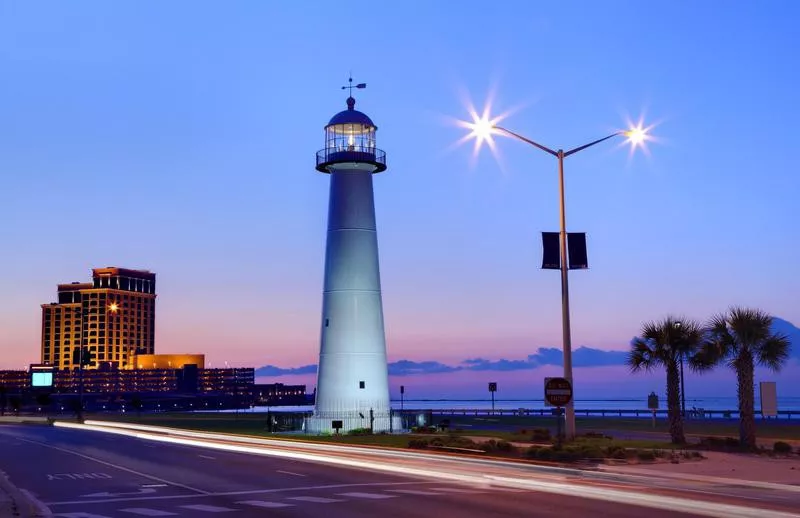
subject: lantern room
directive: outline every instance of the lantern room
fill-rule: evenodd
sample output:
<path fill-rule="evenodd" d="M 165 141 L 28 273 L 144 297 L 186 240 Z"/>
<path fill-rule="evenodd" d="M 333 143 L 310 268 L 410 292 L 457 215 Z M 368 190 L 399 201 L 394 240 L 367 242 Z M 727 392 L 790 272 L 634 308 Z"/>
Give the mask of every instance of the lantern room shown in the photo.
<path fill-rule="evenodd" d="M 354 97 L 347 97 L 347 109 L 333 116 L 325 128 L 325 148 L 317 153 L 317 164 L 316 169 L 321 172 L 330 172 L 329 168 L 336 164 L 362 164 L 375 166 L 373 172 L 380 172 L 386 169 L 385 152 L 376 148 L 376 132 L 377 128 L 371 119 L 365 114 L 354 109 L 355 101 Z"/>

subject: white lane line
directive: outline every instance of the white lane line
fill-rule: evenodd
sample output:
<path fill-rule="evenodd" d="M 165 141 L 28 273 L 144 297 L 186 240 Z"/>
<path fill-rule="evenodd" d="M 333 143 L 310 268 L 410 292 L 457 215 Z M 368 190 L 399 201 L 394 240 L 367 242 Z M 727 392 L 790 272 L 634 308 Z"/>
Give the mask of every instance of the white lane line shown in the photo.
<path fill-rule="evenodd" d="M 441 493 L 429 491 L 415 490 L 397 489 L 390 489 L 386 491 L 397 493 L 413 495 L 424 496 L 441 496 Z"/>
<path fill-rule="evenodd" d="M 180 506 L 181 508 L 196 511 L 215 513 L 227 512 L 234 511 L 234 509 L 223 507 L 210 505 L 200 504 L 193 505 L 186 505 Z"/>
<path fill-rule="evenodd" d="M 168 485 L 166 484 L 142 484 L 141 487 L 144 488 L 151 488 L 168 487 Z"/>
<path fill-rule="evenodd" d="M 85 505 L 118 502 L 135 502 L 165 500 L 187 500 L 211 497 L 241 497 L 251 495 L 262 495 L 289 492 L 329 490 L 341 490 L 361 488 L 370 488 L 381 489 L 389 487 L 417 486 L 431 484 L 431 482 L 412 481 L 414 482 L 388 482 L 368 483 L 334 484 L 314 486 L 306 486 L 272 489 L 264 489 L 222 492 L 199 494 L 152 496 L 111 498 L 93 499 L 89 501 L 83 500 L 53 501 L 43 503 L 48 506 L 81 504 Z"/>
<path fill-rule="evenodd" d="M 328 503 L 343 502 L 346 500 L 327 498 L 322 497 L 304 496 L 298 497 L 288 497 L 287 500 L 293 500 L 305 502 L 318 503 Z"/>
<path fill-rule="evenodd" d="M 158 517 L 169 516 L 175 516 L 178 514 L 170 512 L 155 509 L 145 508 L 126 508 L 124 509 L 120 509 L 120 512 L 124 512 L 133 514 L 141 516 Z"/>
<path fill-rule="evenodd" d="M 371 499 L 383 499 L 396 498 L 398 495 L 390 495 L 375 493 L 353 492 L 348 493 L 341 493 L 336 495 L 341 496 L 354 498 Z"/>
<path fill-rule="evenodd" d="M 199 454 L 198 453 L 198 457 L 201 458 L 211 460 L 216 460 L 216 458 L 215 457 Z"/>
<path fill-rule="evenodd" d="M 159 482 L 183 488 L 196 493 L 208 496 L 209 492 L 205 491 L 186 485 L 164 479 L 105 461 L 71 450 L 28 439 L 24 439 L 20 438 L 19 440 L 66 453 L 70 454 L 107 466 Z"/>
<path fill-rule="evenodd" d="M 277 508 L 290 507 L 295 505 L 291 504 L 275 502 L 256 500 L 249 500 L 247 501 L 240 501 L 236 502 L 237 504 L 248 505 L 257 507 L 268 508 Z"/>
<path fill-rule="evenodd" d="M 277 473 L 281 473 L 290 475 L 302 477 L 306 477 L 307 475 L 294 472 L 287 471 L 281 470 L 276 470 Z"/>
<path fill-rule="evenodd" d="M 53 515 L 54 517 L 71 518 L 112 518 L 105 515 L 101 515 L 89 513 L 81 512 L 73 512 L 69 513 L 61 513 Z"/>

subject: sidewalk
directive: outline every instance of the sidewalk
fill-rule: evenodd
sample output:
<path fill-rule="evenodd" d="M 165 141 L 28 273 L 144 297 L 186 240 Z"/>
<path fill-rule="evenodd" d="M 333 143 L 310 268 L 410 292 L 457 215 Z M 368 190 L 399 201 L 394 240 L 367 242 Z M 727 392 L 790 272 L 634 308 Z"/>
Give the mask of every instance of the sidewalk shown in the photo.
<path fill-rule="evenodd" d="M 5 518 L 43 518 L 52 516 L 48 509 L 42 508 L 35 500 L 12 484 L 4 472 L 0 471 L 0 517 Z"/>
<path fill-rule="evenodd" d="M 796 456 L 788 458 L 774 458 L 751 454 L 726 453 L 718 452 L 702 452 L 706 459 L 698 461 L 675 463 L 659 463 L 646 465 L 627 465 L 603 466 L 603 470 L 623 473 L 636 474 L 661 475 L 676 478 L 723 478 L 744 481 L 762 482 L 796 486 L 800 492 L 800 457 Z"/>
<path fill-rule="evenodd" d="M 650 440 L 668 442 L 670 441 L 669 433 L 653 431 L 635 431 L 608 429 L 598 429 L 593 431 L 600 432 L 618 439 L 645 440 Z M 771 450 L 776 441 L 786 442 L 794 448 L 800 447 L 800 435 L 796 438 L 779 438 L 757 437 L 757 445 Z M 687 441 L 691 444 L 698 443 L 705 437 L 726 437 L 719 435 L 708 435 L 686 434 Z"/>
<path fill-rule="evenodd" d="M 707 477 L 732 479 L 744 481 L 759 482 L 798 486 L 800 492 L 800 456 L 782 457 L 771 457 L 754 454 L 701 451 L 705 459 L 680 462 L 676 464 L 665 462 L 626 465 L 618 464 L 601 465 L 601 471 L 665 476 L 677 478 Z M 469 436 L 478 444 L 491 440 L 492 436 Z M 514 446 L 526 448 L 534 444 L 511 442 Z M 545 447 L 550 443 L 540 445 Z"/>

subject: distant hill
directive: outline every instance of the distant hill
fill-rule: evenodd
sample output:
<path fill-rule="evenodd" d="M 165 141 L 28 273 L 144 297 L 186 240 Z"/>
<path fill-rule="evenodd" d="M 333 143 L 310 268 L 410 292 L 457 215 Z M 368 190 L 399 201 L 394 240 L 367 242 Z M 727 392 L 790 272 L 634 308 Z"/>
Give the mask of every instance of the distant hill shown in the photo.
<path fill-rule="evenodd" d="M 784 334 L 788 336 L 792 344 L 790 353 L 790 357 L 794 359 L 800 360 L 800 329 L 791 323 L 783 319 L 775 317 L 773 320 L 773 331 Z"/>

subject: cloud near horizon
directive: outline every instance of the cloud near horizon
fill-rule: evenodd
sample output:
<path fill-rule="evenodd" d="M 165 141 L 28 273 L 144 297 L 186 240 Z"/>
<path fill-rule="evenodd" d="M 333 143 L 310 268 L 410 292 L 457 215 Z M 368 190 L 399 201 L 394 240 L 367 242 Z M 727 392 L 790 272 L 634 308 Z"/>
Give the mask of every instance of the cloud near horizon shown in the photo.
<path fill-rule="evenodd" d="M 444 373 L 460 371 L 509 371 L 532 370 L 545 365 L 559 366 L 563 365 L 560 348 L 539 348 L 536 353 L 530 355 L 524 360 L 507 359 L 491 360 L 480 358 L 465 359 L 459 365 L 450 365 L 436 361 L 421 361 L 401 360 L 389 363 L 388 368 L 390 376 L 408 376 L 412 375 Z M 592 367 L 616 365 L 624 365 L 627 352 L 621 351 L 606 351 L 583 346 L 573 350 L 573 363 L 575 367 Z M 301 374 L 312 374 L 316 372 L 317 366 L 312 364 L 299 367 L 285 368 L 269 365 L 256 369 L 255 376 L 260 377 L 274 377 Z"/>
<path fill-rule="evenodd" d="M 561 349 L 553 347 L 541 347 L 533 354 L 529 354 L 525 360 L 509 359 L 490 360 L 481 358 L 468 358 L 456 365 L 450 365 L 436 361 L 423 361 L 399 360 L 388 364 L 389 376 L 407 376 L 446 373 L 461 371 L 497 371 L 502 372 L 532 370 L 542 366 L 563 366 Z M 627 351 L 611 351 L 582 346 L 573 351 L 573 367 L 601 367 L 626 365 Z M 316 374 L 317 365 L 310 364 L 305 366 L 286 368 L 270 365 L 258 368 L 254 374 L 258 377 L 275 377 L 291 375 Z M 800 328 L 785 320 L 774 317 L 773 331 L 784 334 L 789 337 L 792 344 L 790 358 L 800 361 Z"/>

